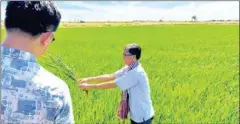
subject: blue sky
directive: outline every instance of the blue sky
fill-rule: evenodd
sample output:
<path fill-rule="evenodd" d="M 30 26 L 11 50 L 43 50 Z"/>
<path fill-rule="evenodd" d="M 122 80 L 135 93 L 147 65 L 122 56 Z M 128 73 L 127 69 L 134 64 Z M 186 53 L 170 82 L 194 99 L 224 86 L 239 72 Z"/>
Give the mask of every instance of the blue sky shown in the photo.
<path fill-rule="evenodd" d="M 59 8 L 62 15 L 62 20 L 67 21 L 74 20 L 79 19 L 77 20 L 94 21 L 108 21 L 106 20 L 115 21 L 121 21 L 144 20 L 159 20 L 161 19 L 166 21 L 171 20 L 180 21 L 184 21 L 191 20 L 191 16 L 196 15 L 198 20 L 227 19 L 232 20 L 230 19 L 239 20 L 239 5 L 238 1 L 230 1 L 232 2 L 224 1 L 196 1 L 198 2 L 192 1 L 157 1 L 56 1 L 56 3 Z M 5 12 L 6 2 L 2 2 L 1 9 L 1 19 L 5 18 L 4 14 Z"/>

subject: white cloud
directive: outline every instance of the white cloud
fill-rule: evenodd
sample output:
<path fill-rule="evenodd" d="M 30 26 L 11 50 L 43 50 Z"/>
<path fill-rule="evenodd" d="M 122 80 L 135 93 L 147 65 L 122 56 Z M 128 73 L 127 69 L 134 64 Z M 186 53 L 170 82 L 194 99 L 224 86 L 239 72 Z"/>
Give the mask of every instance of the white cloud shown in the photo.
<path fill-rule="evenodd" d="M 65 4 L 69 4 L 75 6 L 87 8 L 89 10 L 82 10 L 78 9 L 72 10 L 62 9 L 63 16 L 63 20 L 74 19 L 88 20 L 92 21 L 97 20 L 101 21 L 108 20 L 128 21 L 135 20 L 157 20 L 161 19 L 166 20 L 177 20 L 175 21 L 191 20 L 191 16 L 196 15 L 199 20 L 209 20 L 216 19 L 214 20 L 226 19 L 230 19 L 239 20 L 239 5 L 237 1 L 231 2 L 216 1 L 214 2 L 186 2 L 186 4 L 181 5 L 170 8 L 153 7 L 144 5 L 145 2 L 138 2 L 134 1 L 136 2 L 131 2 L 119 4 L 120 2 L 114 4 L 108 5 L 99 5 L 81 2 L 65 2 Z"/>
<path fill-rule="evenodd" d="M 121 21 L 144 20 L 161 20 L 159 19 L 168 20 L 177 20 L 175 21 L 191 20 L 191 16 L 196 15 L 199 20 L 210 20 L 214 19 L 217 20 L 224 19 L 235 20 L 239 20 L 239 5 L 238 1 L 232 1 L 228 2 L 228 1 L 196 2 L 189 2 L 185 1 L 184 4 L 177 4 L 172 7 L 163 7 L 163 5 L 167 5 L 175 3 L 174 1 L 168 2 L 146 2 L 142 1 L 142 2 L 138 1 L 120 2 L 109 2 L 112 4 L 98 4 L 89 2 L 77 1 L 64 1 L 63 4 L 75 7 L 70 9 L 65 7 L 61 7 L 59 8 L 62 14 L 63 20 L 70 20 L 77 19 L 89 21 L 104 21 L 108 20 L 117 21 Z M 3 18 L 4 11 L 1 11 L 1 17 Z"/>
<path fill-rule="evenodd" d="M 215 1 L 217 2 L 212 2 L 205 4 L 204 4 L 200 6 L 196 9 L 196 14 L 204 20 L 211 19 L 232 19 L 239 20 L 239 2 L 237 1 L 226 2 L 220 1 Z"/>

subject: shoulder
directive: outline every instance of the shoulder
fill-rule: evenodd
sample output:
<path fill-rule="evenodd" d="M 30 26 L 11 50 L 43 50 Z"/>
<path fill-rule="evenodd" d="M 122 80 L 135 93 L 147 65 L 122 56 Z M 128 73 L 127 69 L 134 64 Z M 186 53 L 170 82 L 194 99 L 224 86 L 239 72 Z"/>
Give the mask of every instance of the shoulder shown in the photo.
<path fill-rule="evenodd" d="M 139 64 L 136 68 L 132 69 L 132 73 L 139 75 L 140 74 L 144 74 L 145 72 L 145 71 L 141 64 Z"/>
<path fill-rule="evenodd" d="M 68 88 L 67 84 L 62 80 L 58 77 L 45 69 L 44 68 L 40 66 L 40 69 L 39 70 L 33 79 L 33 82 L 39 86 L 44 87 L 48 87 L 52 90 L 50 90 L 51 92 L 54 88 L 54 91 L 58 91 L 64 93 L 68 92 L 69 89 Z"/>
<path fill-rule="evenodd" d="M 127 72 L 128 68 L 128 66 L 125 66 L 123 67 L 119 70 L 114 73 L 113 74 L 114 77 L 117 78 L 123 75 Z"/>
<path fill-rule="evenodd" d="M 134 68 L 132 72 L 133 74 L 132 75 L 136 76 L 138 78 L 148 78 L 148 77 L 144 69 L 140 63 L 136 68 Z"/>

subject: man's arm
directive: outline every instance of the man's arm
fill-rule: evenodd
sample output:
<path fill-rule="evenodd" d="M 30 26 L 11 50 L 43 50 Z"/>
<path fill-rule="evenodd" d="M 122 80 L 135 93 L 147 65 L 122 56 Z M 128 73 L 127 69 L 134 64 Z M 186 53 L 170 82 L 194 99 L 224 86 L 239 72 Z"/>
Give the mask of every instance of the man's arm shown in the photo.
<path fill-rule="evenodd" d="M 67 85 L 65 91 L 63 95 L 64 95 L 63 100 L 63 104 L 59 113 L 56 117 L 55 119 L 55 123 L 58 124 L 74 124 L 74 118 L 72 104 L 71 96 L 69 90 L 68 86 Z"/>
<path fill-rule="evenodd" d="M 96 89 L 108 89 L 117 87 L 117 84 L 116 86 L 115 81 L 111 81 L 109 82 L 98 84 L 90 84 L 84 83 L 79 85 L 80 88 L 85 90 Z"/>
<path fill-rule="evenodd" d="M 127 70 L 127 66 L 124 67 L 112 74 L 108 74 L 94 77 L 84 78 L 80 80 L 80 83 L 84 83 L 99 82 L 106 82 L 114 80 L 118 77 L 122 76 Z"/>
<path fill-rule="evenodd" d="M 116 79 L 116 80 L 104 83 L 98 84 L 91 84 L 83 83 L 79 85 L 79 88 L 86 90 L 95 89 L 107 89 L 114 88 L 118 86 L 120 89 L 125 90 L 129 88 L 130 88 L 138 83 L 137 77 L 135 76 L 137 75 L 132 72 L 129 72 L 128 74 L 121 76 L 117 78 Z"/>
<path fill-rule="evenodd" d="M 80 80 L 80 83 L 83 83 L 86 82 L 84 83 L 89 82 L 87 83 L 96 82 L 107 82 L 115 79 L 115 78 L 114 74 L 105 74 L 107 75 L 103 75 L 94 77 L 84 78 Z"/>

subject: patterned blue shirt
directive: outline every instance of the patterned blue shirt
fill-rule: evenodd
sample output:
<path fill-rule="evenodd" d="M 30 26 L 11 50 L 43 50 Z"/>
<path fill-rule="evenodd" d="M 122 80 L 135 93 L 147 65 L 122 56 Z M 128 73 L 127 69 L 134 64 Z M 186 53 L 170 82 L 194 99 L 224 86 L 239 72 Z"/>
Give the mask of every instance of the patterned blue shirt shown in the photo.
<path fill-rule="evenodd" d="M 29 123 L 42 123 L 46 124 L 57 123 L 61 124 L 74 123 L 71 97 L 70 94 L 69 89 L 65 82 L 60 79 L 46 70 L 38 64 L 35 57 L 31 54 L 27 52 L 20 50 L 1 46 L 1 75 L 2 73 L 1 82 L 1 123 L 20 123 L 24 124 Z"/>

